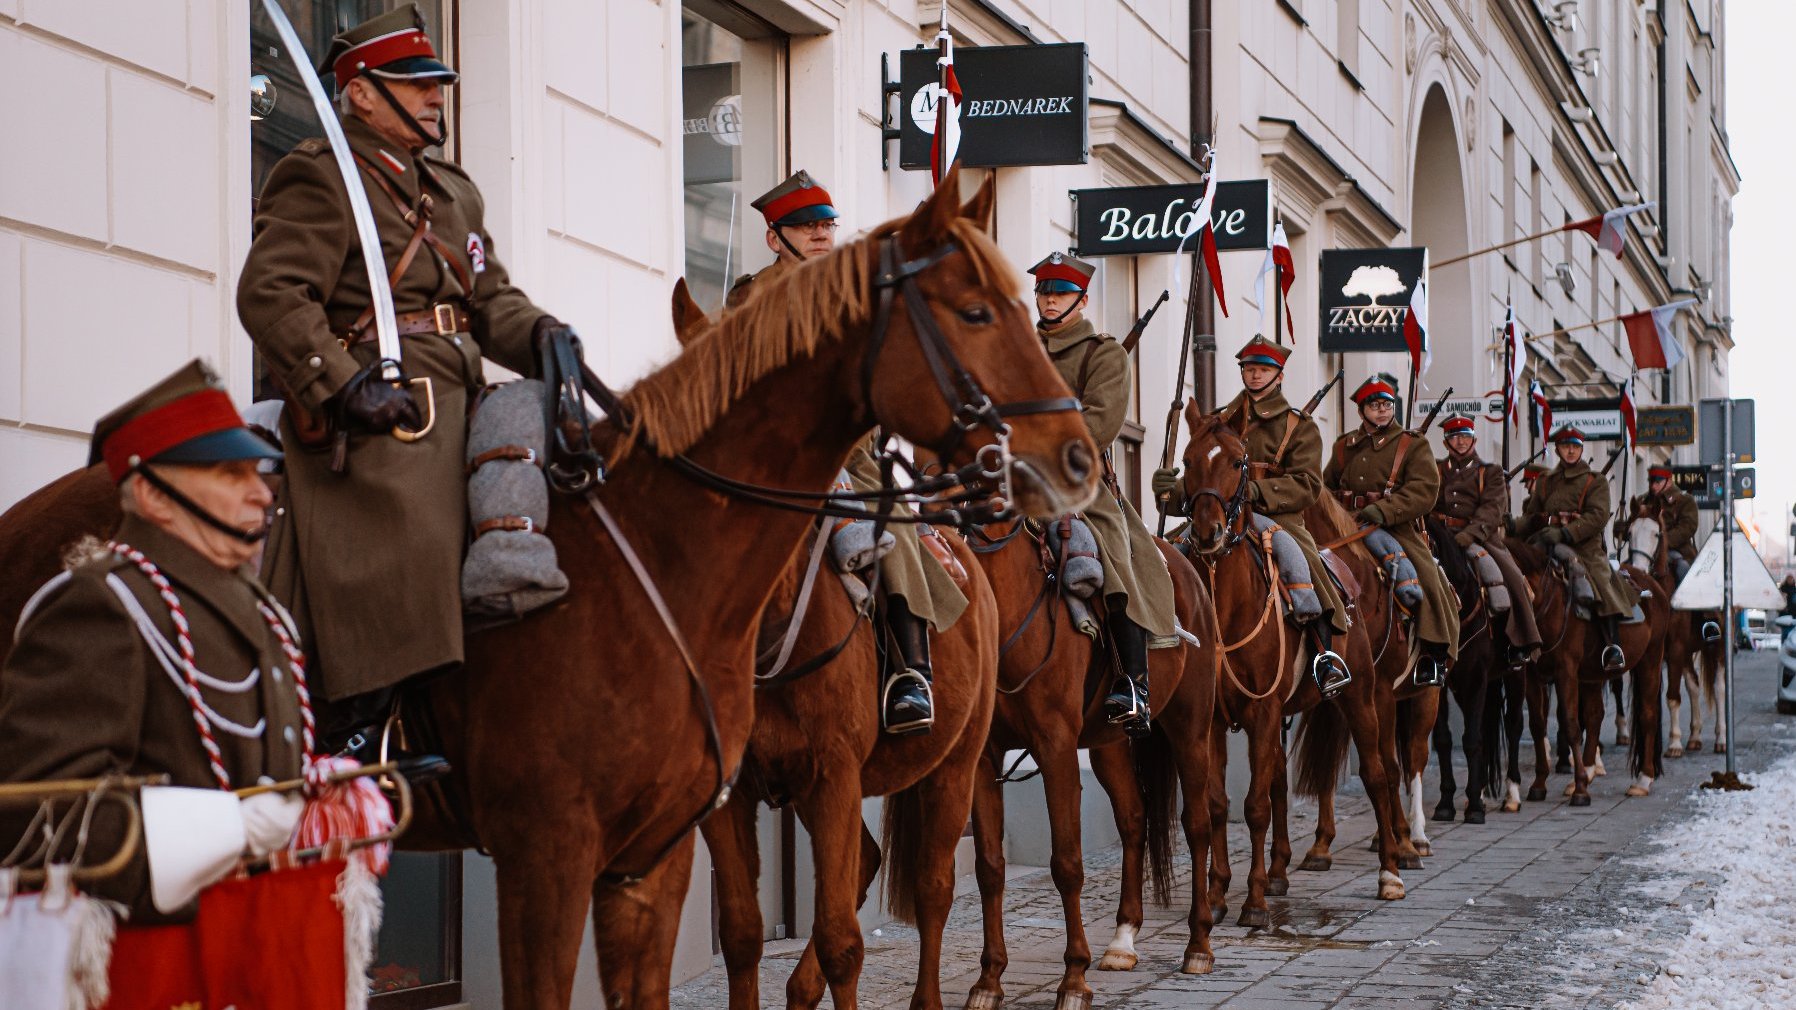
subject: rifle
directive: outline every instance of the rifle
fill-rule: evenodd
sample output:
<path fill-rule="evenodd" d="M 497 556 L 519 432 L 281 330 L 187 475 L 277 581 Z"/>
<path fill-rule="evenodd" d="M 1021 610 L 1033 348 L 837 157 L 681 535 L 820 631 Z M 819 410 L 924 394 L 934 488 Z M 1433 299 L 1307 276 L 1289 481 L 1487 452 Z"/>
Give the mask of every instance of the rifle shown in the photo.
<path fill-rule="evenodd" d="M 1453 391 L 1453 387 L 1448 387 L 1437 400 L 1427 414 L 1421 426 L 1417 429 L 1417 433 L 1425 435 L 1446 401 Z"/>
<path fill-rule="evenodd" d="M 1319 407 L 1329 393 L 1344 378 L 1344 367 L 1341 367 L 1327 384 L 1317 391 L 1306 404 L 1302 414 L 1311 414 Z"/>
<path fill-rule="evenodd" d="M 1169 292 L 1164 288 L 1157 301 L 1135 323 L 1122 342 L 1125 351 L 1132 352 L 1139 342 L 1146 327 L 1161 305 L 1169 299 Z"/>
<path fill-rule="evenodd" d="M 1194 258 L 1192 277 L 1188 292 L 1187 313 L 1179 357 L 1179 370 L 1165 428 L 1165 438 L 1161 463 L 1162 470 L 1173 466 L 1178 422 L 1185 403 L 1184 384 L 1197 322 L 1196 311 L 1200 289 L 1198 278 L 1201 273 Z M 1159 514 L 1156 535 L 1163 537 L 1171 504 L 1171 494 L 1159 495 L 1157 503 Z"/>
<path fill-rule="evenodd" d="M 1606 478 L 1618 460 L 1624 455 L 1631 454 L 1626 450 L 1619 450 L 1611 455 L 1598 475 Z"/>
<path fill-rule="evenodd" d="M 1531 463 L 1542 456 L 1550 446 L 1543 445 L 1529 457 L 1505 472 L 1505 483 L 1510 481 Z"/>

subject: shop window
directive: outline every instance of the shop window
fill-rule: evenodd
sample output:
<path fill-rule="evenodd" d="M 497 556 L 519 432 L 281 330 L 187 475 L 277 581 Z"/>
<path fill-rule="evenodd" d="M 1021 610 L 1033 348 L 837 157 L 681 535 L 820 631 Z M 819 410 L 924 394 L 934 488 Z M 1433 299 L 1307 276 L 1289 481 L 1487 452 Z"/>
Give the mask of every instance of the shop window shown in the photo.
<path fill-rule="evenodd" d="M 763 240 L 767 229 L 749 202 L 775 186 L 783 176 L 786 40 L 775 29 L 732 4 L 688 2 L 682 9 L 682 110 L 685 249 L 684 274 L 695 299 L 707 312 L 718 309 L 735 277 L 761 269 L 774 259 Z"/>

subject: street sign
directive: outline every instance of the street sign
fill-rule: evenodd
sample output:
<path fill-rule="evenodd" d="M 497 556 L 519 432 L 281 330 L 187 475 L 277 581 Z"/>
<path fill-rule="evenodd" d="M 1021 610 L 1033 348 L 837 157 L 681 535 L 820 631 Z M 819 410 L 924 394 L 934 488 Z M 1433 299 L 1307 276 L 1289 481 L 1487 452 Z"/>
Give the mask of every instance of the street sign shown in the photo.
<path fill-rule="evenodd" d="M 1734 487 L 1733 496 L 1736 500 L 1756 498 L 1756 480 L 1755 471 L 1750 467 L 1737 467 L 1733 469 Z"/>
<path fill-rule="evenodd" d="M 1672 466 L 1672 483 L 1679 490 L 1694 497 L 1701 506 L 1714 507 L 1715 503 L 1709 496 L 1709 469 L 1703 466 Z"/>
<path fill-rule="evenodd" d="M 1635 444 L 1643 446 L 1652 445 L 1685 445 L 1694 443 L 1696 426 L 1694 407 L 1687 405 L 1641 407 L 1637 409 L 1637 432 Z"/>
<path fill-rule="evenodd" d="M 1083 42 L 1051 45 L 956 47 L 954 67 L 961 89 L 959 161 L 966 167 L 1084 164 L 1088 157 L 1088 56 Z M 900 167 L 907 169 L 928 169 L 936 115 L 936 101 L 940 91 L 937 47 L 907 49 L 900 54 Z"/>
<path fill-rule="evenodd" d="M 1446 400 L 1438 417 L 1443 420 L 1461 414 L 1474 417 L 1481 417 L 1492 422 L 1501 422 L 1503 415 L 1503 399 L 1500 391 L 1494 391 L 1478 398 L 1458 398 Z"/>
<path fill-rule="evenodd" d="M 1621 441 L 1623 434 L 1619 397 L 1549 400 L 1554 431 L 1567 427 L 1575 427 L 1581 431 L 1587 441 Z"/>
<path fill-rule="evenodd" d="M 1717 465 L 1722 464 L 1723 424 L 1723 405 L 1729 401 L 1721 399 L 1705 399 L 1700 401 L 1698 430 L 1699 458 L 1704 464 Z M 1732 441 L 1736 464 L 1755 463 L 1754 427 L 1754 401 L 1750 399 L 1734 399 L 1732 417 Z"/>
<path fill-rule="evenodd" d="M 1200 183 L 1162 186 L 1122 187 L 1077 190 L 1070 192 L 1076 207 L 1077 226 L 1076 255 L 1087 257 L 1175 252 L 1190 228 L 1206 187 Z M 1218 250 L 1269 248 L 1272 227 L 1271 192 L 1269 180 L 1219 182 L 1212 213 Z M 1196 251 L 1194 243 L 1187 243 L 1187 251 Z"/>
<path fill-rule="evenodd" d="M 1323 250 L 1320 259 L 1319 279 L 1320 329 L 1319 350 L 1324 353 L 1407 351 L 1402 327 L 1415 286 L 1426 281 L 1428 270 L 1428 251 L 1426 247 Z"/>
<path fill-rule="evenodd" d="M 1673 484 L 1693 497 L 1699 507 L 1709 509 L 1719 508 L 1721 504 L 1721 487 L 1722 475 L 1720 467 L 1697 466 L 1685 467 L 1673 467 Z M 1748 499 L 1756 497 L 1756 473 L 1752 467 L 1735 467 L 1733 471 L 1734 499 Z"/>
<path fill-rule="evenodd" d="M 1717 535 L 1707 538 L 1686 576 L 1678 585 L 1672 596 L 1671 605 L 1676 610 L 1718 610 L 1724 606 L 1723 593 L 1725 586 L 1723 556 L 1724 537 Z M 1733 603 L 1735 607 L 1780 609 L 1785 603 L 1771 574 L 1744 534 L 1737 529 L 1733 533 Z"/>

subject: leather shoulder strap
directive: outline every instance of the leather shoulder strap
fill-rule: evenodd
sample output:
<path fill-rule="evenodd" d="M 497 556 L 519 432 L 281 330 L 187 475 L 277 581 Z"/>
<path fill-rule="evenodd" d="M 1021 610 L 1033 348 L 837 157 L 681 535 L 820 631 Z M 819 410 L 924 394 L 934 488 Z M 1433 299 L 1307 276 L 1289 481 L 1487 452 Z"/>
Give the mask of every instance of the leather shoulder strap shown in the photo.
<path fill-rule="evenodd" d="M 1280 442 L 1273 455 L 1272 463 L 1280 464 L 1298 426 L 1300 414 L 1293 408 L 1286 416 L 1286 427 Z"/>
<path fill-rule="evenodd" d="M 1093 337 L 1084 341 L 1085 348 L 1077 374 L 1077 393 L 1082 396 L 1088 379 L 1092 355 L 1096 352 L 1101 343 L 1101 338 Z"/>
<path fill-rule="evenodd" d="M 1386 494 L 1397 486 L 1399 476 L 1404 463 L 1411 448 L 1417 440 L 1413 433 L 1404 430 L 1397 435 L 1398 443 L 1391 470 L 1386 482 Z"/>
<path fill-rule="evenodd" d="M 1586 475 L 1586 481 L 1579 497 L 1577 511 L 1582 512 L 1588 498 L 1589 494 L 1598 478 L 1594 472 Z"/>

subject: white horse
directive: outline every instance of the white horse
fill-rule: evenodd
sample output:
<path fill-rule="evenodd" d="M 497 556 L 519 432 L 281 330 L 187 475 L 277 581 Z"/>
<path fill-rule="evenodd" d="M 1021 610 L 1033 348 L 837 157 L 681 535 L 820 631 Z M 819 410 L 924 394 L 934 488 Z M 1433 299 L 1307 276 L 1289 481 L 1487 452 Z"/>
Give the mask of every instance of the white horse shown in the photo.
<path fill-rule="evenodd" d="M 1727 647 L 1720 634 L 1720 616 L 1714 612 L 1695 614 L 1675 612 L 1671 628 L 1667 629 L 1665 656 L 1668 723 L 1670 731 L 1665 754 L 1669 758 L 1703 750 L 1701 732 L 1704 720 L 1703 707 L 1706 699 L 1715 721 L 1715 753 L 1726 753 L 1728 743 L 1723 717 L 1726 687 L 1720 674 L 1721 649 Z M 1660 521 L 1633 521 L 1628 525 L 1626 543 L 1627 563 L 1656 572 L 1663 532 Z M 1679 716 L 1685 694 L 1690 699 L 1689 738 L 1686 745 Z M 1701 631 L 1696 626 L 1699 617 L 1703 625 Z"/>

